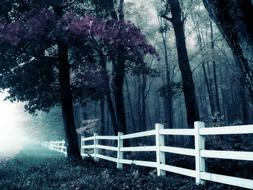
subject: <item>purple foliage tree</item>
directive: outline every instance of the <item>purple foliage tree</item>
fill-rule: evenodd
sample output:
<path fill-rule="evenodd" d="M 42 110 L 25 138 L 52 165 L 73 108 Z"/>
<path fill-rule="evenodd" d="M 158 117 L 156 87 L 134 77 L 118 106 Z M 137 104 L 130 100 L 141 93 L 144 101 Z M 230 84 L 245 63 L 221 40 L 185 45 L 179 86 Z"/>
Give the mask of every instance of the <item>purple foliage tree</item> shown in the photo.
<path fill-rule="evenodd" d="M 10 95 L 8 98 L 13 101 L 25 101 L 27 110 L 31 112 L 38 110 L 46 111 L 56 104 L 60 104 L 62 108 L 62 112 L 67 145 L 68 157 L 70 161 L 75 162 L 81 159 L 75 128 L 73 112 L 73 102 L 82 101 L 82 95 L 89 96 L 93 96 L 104 93 L 97 90 L 103 88 L 96 88 L 98 85 L 103 86 L 102 82 L 104 77 L 100 70 L 96 56 L 98 44 L 102 45 L 106 53 L 108 49 L 112 52 L 116 50 L 119 45 L 123 46 L 130 61 L 136 62 L 142 58 L 147 54 L 157 55 L 155 50 L 147 41 L 145 37 L 138 28 L 129 22 L 114 20 L 105 20 L 90 16 L 82 16 L 78 15 L 73 12 L 67 12 L 63 13 L 63 8 L 57 6 L 37 9 L 30 9 L 26 11 L 17 19 L 11 21 L 6 19 L 0 23 L 0 39 L 1 57 L 0 76 L 1 78 L 0 87 L 8 90 Z"/>

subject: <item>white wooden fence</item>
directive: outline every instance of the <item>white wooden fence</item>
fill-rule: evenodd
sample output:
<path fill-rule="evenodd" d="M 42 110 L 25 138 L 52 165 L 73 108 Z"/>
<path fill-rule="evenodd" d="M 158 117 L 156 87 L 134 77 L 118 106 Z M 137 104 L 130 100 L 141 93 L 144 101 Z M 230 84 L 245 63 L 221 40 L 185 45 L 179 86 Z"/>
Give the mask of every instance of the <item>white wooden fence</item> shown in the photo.
<path fill-rule="evenodd" d="M 253 125 L 219 127 L 205 128 L 205 124 L 202 122 L 196 121 L 194 129 L 164 129 L 163 124 L 156 124 L 155 129 L 143 132 L 127 134 L 118 133 L 118 136 L 98 136 L 95 132 L 94 136 L 81 138 L 81 157 L 92 156 L 96 162 L 102 159 L 115 162 L 118 169 L 122 169 L 124 164 L 133 164 L 146 167 L 156 168 L 158 177 L 164 175 L 166 171 L 195 178 L 197 184 L 204 184 L 206 180 L 245 188 L 253 189 L 253 180 L 237 177 L 222 175 L 211 173 L 205 171 L 205 158 L 231 159 L 236 160 L 253 161 L 253 152 L 239 151 L 231 151 L 209 150 L 205 150 L 205 137 L 208 135 L 219 135 L 242 134 L 253 134 Z M 195 157 L 195 170 L 165 164 L 165 153 L 171 153 Z M 165 135 L 172 135 L 193 136 L 195 140 L 195 149 L 165 146 L 165 141 L 164 139 Z M 156 142 L 156 146 L 123 147 L 123 140 L 137 138 L 146 137 L 148 136 L 155 136 Z M 137 160 L 130 160 L 123 157 L 124 152 L 156 152 L 156 162 Z M 67 154 L 63 141 L 51 141 L 47 146 L 51 149 Z M 98 140 L 112 140 L 117 141 L 117 147 L 111 146 L 107 146 L 99 144 Z M 106 156 L 102 154 L 101 149 L 117 152 L 117 157 Z M 92 150 L 93 154 L 85 154 L 86 149 Z M 92 141 L 92 145 L 85 145 L 87 141 Z"/>
<path fill-rule="evenodd" d="M 67 149 L 65 145 L 65 141 L 63 140 L 61 141 L 54 141 L 44 142 L 43 141 L 42 146 L 46 147 L 51 150 L 54 150 L 58 152 L 65 153 L 63 154 L 67 155 Z"/>

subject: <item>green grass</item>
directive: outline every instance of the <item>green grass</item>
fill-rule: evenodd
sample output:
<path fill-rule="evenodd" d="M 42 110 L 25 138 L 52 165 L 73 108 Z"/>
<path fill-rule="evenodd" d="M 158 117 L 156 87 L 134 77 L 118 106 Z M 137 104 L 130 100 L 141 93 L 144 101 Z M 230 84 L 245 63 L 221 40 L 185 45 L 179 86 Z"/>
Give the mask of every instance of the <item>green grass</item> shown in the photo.
<path fill-rule="evenodd" d="M 36 146 L 28 146 L 14 158 L 10 160 L 5 164 L 0 167 L 0 190 L 55 190 L 59 189 L 63 190 L 96 189 L 106 190 L 113 189 L 152 189 L 156 190 L 161 189 L 185 190 L 202 189 L 227 189 L 227 186 L 217 185 L 211 187 L 196 186 L 193 179 L 189 178 L 184 178 L 177 175 L 173 175 L 165 177 L 156 177 L 155 171 L 144 169 L 140 169 L 133 167 L 129 167 L 121 171 L 117 170 L 111 166 L 115 164 L 108 165 L 104 162 L 95 163 L 92 161 L 84 161 L 82 165 L 74 166 L 70 165 L 66 160 L 66 158 L 59 153 L 55 152 Z"/>

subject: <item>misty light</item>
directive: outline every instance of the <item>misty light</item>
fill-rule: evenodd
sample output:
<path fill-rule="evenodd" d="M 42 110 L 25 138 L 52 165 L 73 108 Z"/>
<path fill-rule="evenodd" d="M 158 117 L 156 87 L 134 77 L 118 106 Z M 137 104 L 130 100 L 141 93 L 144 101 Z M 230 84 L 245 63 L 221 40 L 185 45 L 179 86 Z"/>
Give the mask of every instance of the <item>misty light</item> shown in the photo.
<path fill-rule="evenodd" d="M 8 101 L 4 101 L 4 98 L 6 94 L 1 94 L 0 97 L 0 155 L 8 155 L 8 156 L 16 153 L 21 149 L 25 142 L 25 137 L 23 132 L 21 128 L 19 127 L 21 126 L 20 119 L 21 116 L 19 115 L 20 109 L 20 105 L 18 104 L 12 103 Z"/>

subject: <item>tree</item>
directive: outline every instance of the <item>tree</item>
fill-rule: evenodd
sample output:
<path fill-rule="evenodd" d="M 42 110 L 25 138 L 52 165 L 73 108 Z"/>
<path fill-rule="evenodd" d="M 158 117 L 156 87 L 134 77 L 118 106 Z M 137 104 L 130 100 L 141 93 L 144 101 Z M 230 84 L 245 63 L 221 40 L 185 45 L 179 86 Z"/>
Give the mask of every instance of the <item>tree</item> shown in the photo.
<path fill-rule="evenodd" d="M 117 131 L 114 130 L 115 134 L 119 131 L 124 133 L 125 135 L 127 132 L 126 118 L 125 111 L 124 96 L 123 89 L 125 73 L 126 56 L 125 50 L 126 52 L 124 45 L 119 45 L 116 50 L 114 54 L 116 55 L 112 57 L 112 58 L 114 81 L 114 87 L 113 92 L 114 96 L 115 110 L 114 112 L 114 107 L 112 107 L 109 97 L 110 96 L 107 96 L 107 100 L 109 100 L 109 107 L 111 111 L 111 117 L 114 128 L 115 128 L 114 123 L 115 123 L 114 118 L 116 115 Z M 98 4 L 101 8 L 105 10 L 111 18 L 115 20 L 124 21 L 124 0 L 119 0 L 119 4 L 118 13 L 115 9 L 115 2 L 112 0 L 107 1 L 101 0 L 102 1 L 94 2 L 94 3 Z M 119 30 L 121 30 L 120 27 Z"/>
<path fill-rule="evenodd" d="M 60 104 L 62 108 L 62 112 L 67 145 L 68 158 L 73 162 L 81 160 L 78 144 L 76 130 L 73 113 L 73 103 L 78 102 L 82 102 L 82 95 L 93 98 L 99 94 L 103 93 L 103 86 L 103 75 L 97 70 L 101 70 L 97 61 L 96 53 L 97 53 L 96 45 L 100 43 L 105 47 L 110 47 L 111 52 L 115 52 L 119 46 L 124 46 L 125 53 L 134 60 L 149 53 L 155 55 L 156 53 L 153 47 L 146 41 L 145 36 L 141 34 L 140 30 L 131 23 L 117 20 L 105 20 L 90 16 L 82 16 L 70 11 L 65 11 L 64 6 L 60 3 L 52 6 L 43 4 L 43 7 L 30 8 L 19 14 L 23 15 L 10 22 L 6 20 L 0 24 L 0 42 L 1 46 L 2 62 L 0 71 L 1 75 L 1 88 L 7 89 L 10 95 L 9 99 L 13 101 L 25 101 L 27 110 L 33 113 L 37 110 L 47 111 L 55 105 Z M 72 60 L 74 56 L 81 58 Z M 102 91 L 98 93 L 99 89 Z"/>
<path fill-rule="evenodd" d="M 167 40 L 167 36 L 168 30 L 169 30 L 168 25 L 163 23 L 164 20 L 159 18 L 158 16 L 159 21 L 161 37 L 162 37 L 163 47 L 164 51 L 165 69 L 165 75 L 166 80 L 165 85 L 161 88 L 162 94 L 164 97 L 164 108 L 165 120 L 169 127 L 169 128 L 173 128 L 173 123 L 172 100 L 173 96 L 172 87 L 172 78 L 174 77 L 171 77 L 171 69 L 169 66 L 169 60 Z"/>
<path fill-rule="evenodd" d="M 116 135 L 118 131 L 124 132 L 122 133 L 127 133 L 127 128 L 126 113 L 124 99 L 124 82 L 126 77 L 126 73 L 130 70 L 136 66 L 139 68 L 141 68 L 143 64 L 145 64 L 144 60 L 133 55 L 129 55 L 126 48 L 124 44 L 118 46 L 115 51 L 105 54 L 103 51 L 103 46 L 100 45 L 100 53 L 102 62 L 104 62 L 103 67 L 106 72 L 106 66 L 108 65 L 112 67 L 112 69 L 107 71 L 108 75 L 106 80 L 107 80 L 108 91 L 106 96 L 108 107 L 110 114 L 113 128 Z M 93 1 L 91 1 L 97 9 L 97 14 L 101 17 L 120 21 L 121 22 L 125 22 L 124 11 L 124 1 L 122 0 L 117 1 L 109 0 L 105 0 Z M 112 82 L 111 89 L 109 83 L 110 78 Z M 142 122 L 145 126 L 144 118 L 142 116 Z M 146 53 L 139 50 L 139 54 Z M 118 2 L 118 7 L 116 7 L 116 2 Z M 137 75 L 141 75 L 140 71 Z M 129 143 L 126 141 L 126 145 Z M 109 47 L 105 49 L 110 49 Z M 135 63 L 134 65 L 131 63 Z M 141 105 L 145 105 L 145 103 Z M 118 29 L 121 30 L 121 28 Z"/>
<path fill-rule="evenodd" d="M 253 19 L 253 6 L 252 1 L 248 0 L 235 0 L 231 1 L 227 0 L 202 0 L 210 16 L 214 21 L 227 42 L 232 50 L 234 57 L 242 72 L 244 76 L 244 79 L 247 85 L 251 99 L 253 98 L 253 72 L 250 66 L 249 61 L 249 57 L 253 52 L 253 29 L 252 25 Z"/>
<path fill-rule="evenodd" d="M 167 0 L 166 3 L 166 10 L 162 17 L 171 22 L 173 26 L 176 39 L 176 43 L 178 58 L 179 67 L 181 72 L 182 81 L 183 87 L 183 91 L 184 95 L 187 114 L 187 118 L 188 126 L 191 128 L 195 127 L 194 126 L 194 121 L 198 121 L 199 119 L 199 113 L 196 99 L 195 88 L 193 79 L 186 47 L 184 28 L 184 25 L 185 17 L 182 16 L 182 12 L 179 1 L 177 0 Z M 169 8 L 170 8 L 171 13 L 172 17 L 167 16 Z"/>
<path fill-rule="evenodd" d="M 203 75 L 207 91 L 209 101 L 210 105 L 210 110 L 213 118 L 217 113 L 220 113 L 217 103 L 218 104 L 219 101 L 214 101 L 218 99 L 218 93 L 216 92 L 217 88 L 216 87 L 217 83 L 216 76 L 216 70 L 214 58 L 213 53 L 214 55 L 213 49 L 214 51 L 214 44 L 212 26 L 211 29 L 211 42 L 212 58 L 211 56 L 213 72 L 211 72 L 210 63 L 208 56 L 208 51 L 209 51 L 205 37 L 204 32 L 205 34 L 205 30 L 201 30 L 199 22 L 200 22 L 198 18 L 200 18 L 199 13 L 194 13 L 192 16 L 192 21 L 195 23 L 197 32 L 196 31 L 197 40 L 199 47 L 200 52 L 201 54 L 201 58 L 203 73 Z M 215 86 L 214 90 L 213 86 Z"/>

